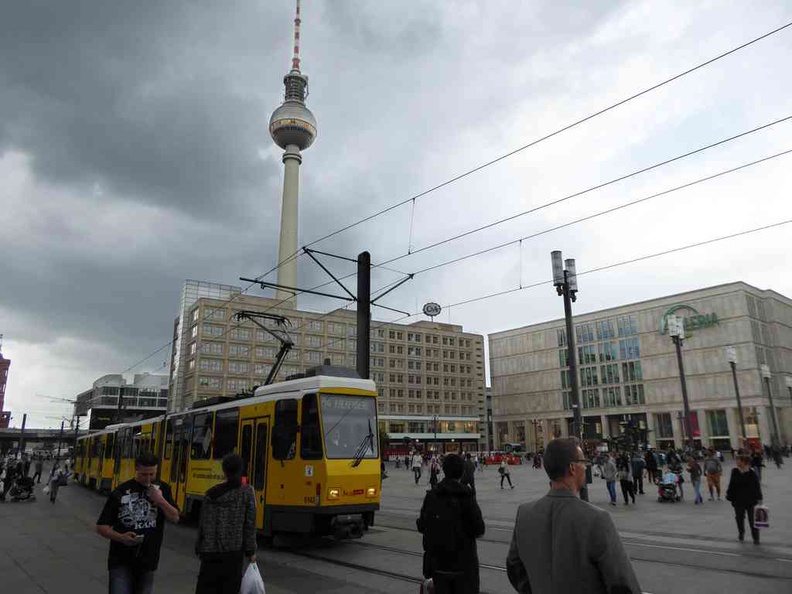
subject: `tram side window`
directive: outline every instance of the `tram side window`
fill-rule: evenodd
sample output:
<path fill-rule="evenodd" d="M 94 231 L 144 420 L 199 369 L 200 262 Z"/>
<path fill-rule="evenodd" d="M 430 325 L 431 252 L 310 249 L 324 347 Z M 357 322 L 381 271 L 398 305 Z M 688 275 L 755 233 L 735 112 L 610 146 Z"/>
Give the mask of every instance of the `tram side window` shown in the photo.
<path fill-rule="evenodd" d="M 212 438 L 212 431 L 213 413 L 203 413 L 194 416 L 194 425 L 191 448 L 191 459 L 198 460 L 205 460 L 210 458 Z"/>
<path fill-rule="evenodd" d="M 168 460 L 171 459 L 173 446 L 173 440 L 174 424 L 173 420 L 169 420 L 167 424 L 166 429 L 165 446 L 163 454 L 164 459 Z"/>
<path fill-rule="evenodd" d="M 102 447 L 101 438 L 97 437 L 92 440 L 92 458 L 102 458 Z"/>
<path fill-rule="evenodd" d="M 323 455 L 321 434 L 319 420 L 318 403 L 316 394 L 307 394 L 302 397 L 301 434 L 301 438 L 300 455 L 302 459 L 309 460 L 321 459 Z"/>
<path fill-rule="evenodd" d="M 297 418 L 298 408 L 298 401 L 295 399 L 285 399 L 277 402 L 275 409 L 275 420 L 272 435 L 272 455 L 274 459 L 283 460 L 290 460 L 295 458 L 296 454 L 296 441 L 298 429 L 298 422 Z"/>
<path fill-rule="evenodd" d="M 133 440 L 132 429 L 127 429 L 124 434 L 124 440 L 123 453 L 122 457 L 126 459 L 134 458 L 133 451 L 134 445 Z"/>
<path fill-rule="evenodd" d="M 105 459 L 113 459 L 113 453 L 114 449 L 115 435 L 113 434 L 108 434 L 106 440 L 106 445 L 105 449 L 104 454 Z"/>
<path fill-rule="evenodd" d="M 213 459 L 221 459 L 227 454 L 236 452 L 237 448 L 237 439 L 239 428 L 239 412 L 238 409 L 219 411 L 216 413 L 214 446 Z"/>

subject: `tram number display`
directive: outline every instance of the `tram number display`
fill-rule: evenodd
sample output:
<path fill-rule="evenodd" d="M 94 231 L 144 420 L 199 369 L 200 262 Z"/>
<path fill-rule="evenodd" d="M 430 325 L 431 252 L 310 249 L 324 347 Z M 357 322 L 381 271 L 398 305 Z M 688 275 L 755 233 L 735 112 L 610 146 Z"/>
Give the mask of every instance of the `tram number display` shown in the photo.
<path fill-rule="evenodd" d="M 315 504 L 316 502 L 316 497 L 314 496 L 305 496 L 304 499 L 304 503 L 307 504 Z"/>
<path fill-rule="evenodd" d="M 324 395 L 322 401 L 324 407 L 336 410 L 348 411 L 353 410 L 361 410 L 366 411 L 370 406 L 366 398 L 351 398 L 348 396 L 332 396 Z"/>

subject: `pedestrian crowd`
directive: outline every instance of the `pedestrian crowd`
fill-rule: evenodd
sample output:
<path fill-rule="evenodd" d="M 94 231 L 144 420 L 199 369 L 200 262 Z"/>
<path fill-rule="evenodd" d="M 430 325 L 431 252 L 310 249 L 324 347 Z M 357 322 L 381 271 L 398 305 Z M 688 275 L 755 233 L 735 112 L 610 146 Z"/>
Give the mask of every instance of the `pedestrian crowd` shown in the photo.
<path fill-rule="evenodd" d="M 507 576 L 514 589 L 521 594 L 570 592 L 641 593 L 638 581 L 609 513 L 579 498 L 593 465 L 594 474 L 604 480 L 610 505 L 617 505 L 617 481 L 625 506 L 635 505 L 639 496 L 648 493 L 647 487 L 658 487 L 658 499 L 664 500 L 663 493 L 670 490 L 674 501 L 684 500 L 683 484 L 687 473 L 695 505 L 702 505 L 706 493 L 711 501 L 726 499 L 732 504 L 740 542 L 744 541 L 746 519 L 753 543 L 760 544 L 760 526 L 768 526 L 768 511 L 762 505 L 761 470 L 764 465 L 761 449 L 733 451 L 736 464 L 723 490 L 723 456 L 713 449 L 697 454 L 642 452 L 599 453 L 595 456 L 586 456 L 575 438 L 559 438 L 551 441 L 543 452 L 534 456 L 534 468 L 543 466 L 550 481 L 550 490 L 543 498 L 522 504 L 518 510 L 506 564 Z M 445 476 L 439 483 L 433 478 L 417 519 L 417 526 L 423 537 L 423 591 L 438 594 L 474 594 L 480 591 L 476 541 L 485 531 L 474 485 L 468 481 L 466 465 L 471 455 L 446 454 L 440 462 Z M 504 459 L 498 467 L 502 489 L 505 479 L 512 488 L 508 463 Z M 779 467 L 783 462 L 776 449 L 765 452 Z M 433 456 L 429 463 L 434 467 L 439 463 Z"/>

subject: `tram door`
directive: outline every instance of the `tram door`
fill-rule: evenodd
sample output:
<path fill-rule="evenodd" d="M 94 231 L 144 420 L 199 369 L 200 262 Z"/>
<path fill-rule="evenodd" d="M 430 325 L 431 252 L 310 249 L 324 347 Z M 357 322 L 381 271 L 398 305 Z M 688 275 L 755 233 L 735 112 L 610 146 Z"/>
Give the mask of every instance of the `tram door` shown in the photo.
<path fill-rule="evenodd" d="M 252 485 L 256 495 L 257 503 L 256 525 L 258 529 L 264 530 L 264 509 L 266 502 L 266 483 L 268 450 L 269 432 L 269 417 L 255 419 L 255 430 L 253 446 L 252 473 Z"/>
<path fill-rule="evenodd" d="M 253 438 L 255 427 L 255 420 L 250 419 L 248 420 L 243 420 L 241 424 L 241 428 L 239 453 L 243 461 L 243 475 L 244 479 L 248 484 L 252 485 L 252 480 L 253 470 L 251 465 L 253 458 Z"/>

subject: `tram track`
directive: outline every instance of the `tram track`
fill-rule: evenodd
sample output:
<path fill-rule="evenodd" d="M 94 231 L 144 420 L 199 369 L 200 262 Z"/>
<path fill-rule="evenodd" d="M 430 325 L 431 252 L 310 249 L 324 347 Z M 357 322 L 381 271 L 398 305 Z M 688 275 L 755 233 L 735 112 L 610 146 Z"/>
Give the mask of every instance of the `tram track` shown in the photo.
<path fill-rule="evenodd" d="M 690 568 L 700 570 L 733 574 L 749 577 L 780 580 L 786 582 L 790 581 L 791 576 L 777 575 L 730 566 L 706 566 L 699 562 L 693 561 L 661 559 L 628 551 L 628 556 L 632 561 Z M 623 544 L 627 547 L 664 550 L 686 554 L 694 553 L 719 557 L 751 559 L 751 561 L 763 560 L 767 562 L 782 561 L 792 563 L 791 559 L 775 558 L 771 556 L 702 549 L 697 549 L 643 542 L 632 539 L 622 539 Z M 421 557 L 423 553 L 414 551 L 382 545 L 365 541 L 349 541 L 350 544 L 367 548 L 379 549 L 391 553 Z M 416 529 L 384 525 L 380 523 L 380 527 L 403 532 L 418 533 Z M 479 538 L 477 542 L 509 546 L 509 541 Z M 505 573 L 507 568 L 495 565 L 480 564 L 481 568 Z"/>
<path fill-rule="evenodd" d="M 367 574 L 376 575 L 413 584 L 421 584 L 423 579 L 387 570 L 379 569 L 364 565 L 326 557 L 302 550 L 290 550 L 290 553 L 302 557 L 362 572 Z M 480 590 L 478 594 L 493 594 L 484 590 Z M 398 549 L 392 549 L 400 553 L 406 553 L 408 552 Z"/>

